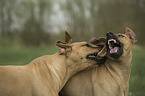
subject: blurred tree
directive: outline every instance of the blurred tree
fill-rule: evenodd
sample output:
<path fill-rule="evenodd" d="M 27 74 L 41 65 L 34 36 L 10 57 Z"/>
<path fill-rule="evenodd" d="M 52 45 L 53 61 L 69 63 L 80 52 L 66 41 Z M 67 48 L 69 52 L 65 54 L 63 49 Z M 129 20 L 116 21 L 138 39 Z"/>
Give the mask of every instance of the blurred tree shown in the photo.
<path fill-rule="evenodd" d="M 112 0 L 112 2 L 100 3 L 100 6 L 98 12 L 98 16 L 99 20 L 98 25 L 99 26 L 101 27 L 98 27 L 103 29 L 101 31 L 105 32 L 109 31 L 116 32 L 114 33 L 122 32 L 126 26 L 130 28 L 136 33 L 138 41 L 138 44 L 145 44 L 143 39 L 145 34 L 145 28 L 142 26 L 144 26 L 145 18 L 145 14 L 144 9 L 140 7 L 139 2 L 138 0 L 127 0 L 129 1 L 124 0 L 116 1 L 117 0 Z M 103 27 L 105 28 L 102 28 Z"/>
<path fill-rule="evenodd" d="M 75 39 L 80 40 L 87 40 L 94 35 L 95 36 L 97 37 L 104 36 L 106 32 L 111 31 L 116 33 L 121 32 L 123 32 L 126 26 L 132 29 L 137 35 L 138 40 L 138 44 L 145 44 L 144 42 L 145 30 L 144 26 L 145 18 L 145 1 L 143 0 L 108 0 L 83 0 L 67 0 L 62 4 L 61 5 L 63 10 L 66 17 L 67 17 L 66 22 L 67 22 L 66 25 L 75 38 Z M 80 37 L 81 35 L 81 39 Z"/>
<path fill-rule="evenodd" d="M 33 18 L 32 17 L 26 21 L 24 25 L 24 28 L 21 35 L 23 41 L 25 45 L 29 46 L 36 45 L 34 46 L 39 46 L 43 44 L 48 44 L 49 42 L 49 38 L 50 34 L 46 33 L 42 27 L 41 23 L 37 21 Z"/>
<path fill-rule="evenodd" d="M 85 39 L 83 38 L 88 39 L 88 36 L 91 34 L 88 34 L 89 30 L 89 26 L 90 26 L 87 22 L 87 17 L 86 15 L 87 13 L 84 2 L 85 1 L 87 0 L 81 1 L 83 0 L 76 0 L 70 1 L 72 0 L 68 0 L 65 2 L 66 3 L 62 5 L 62 10 L 64 10 L 64 14 L 66 14 L 67 18 L 66 23 L 70 32 L 72 32 L 72 36 L 73 36 L 75 41 L 75 39 L 77 40 L 81 40 Z M 84 37 L 79 37 L 82 36 Z"/>
<path fill-rule="evenodd" d="M 15 39 L 16 38 L 18 38 L 24 42 L 24 44 L 29 45 L 40 45 L 45 44 L 49 42 L 50 31 L 47 31 L 51 28 L 50 25 L 50 19 L 52 7 L 52 3 L 51 0 L 25 0 L 21 1 L 17 0 L 9 0 L 11 1 L 5 0 L 0 0 L 0 30 L 1 38 L 4 37 L 8 38 L 9 39 L 11 37 Z M 28 44 L 28 37 L 30 42 Z"/>
<path fill-rule="evenodd" d="M 13 8 L 14 0 L 9 0 L 11 1 L 5 0 L 0 0 L 0 32 L 2 37 L 10 36 L 12 33 L 11 34 L 12 30 L 11 31 L 12 27 L 11 29 L 12 26 L 12 21 L 13 23 L 12 16 Z"/>
<path fill-rule="evenodd" d="M 144 40 L 145 30 L 144 26 L 145 18 L 145 1 L 143 0 L 108 0 L 66 0 L 60 1 L 59 5 L 56 6 L 57 1 L 52 2 L 52 0 L 9 0 L 11 1 L 5 0 L 0 0 L 0 31 L 1 37 L 14 36 L 13 38 L 19 35 L 16 34 L 20 33 L 22 37 L 22 41 L 25 42 L 25 40 L 26 36 L 30 35 L 32 31 L 28 31 L 32 29 L 30 28 L 35 29 L 35 34 L 35 35 L 39 35 L 40 33 L 36 31 L 38 30 L 43 34 L 50 36 L 50 29 L 52 32 L 54 28 L 54 30 L 68 29 L 75 41 L 82 40 L 88 40 L 93 36 L 99 37 L 101 36 L 105 36 L 106 31 L 110 31 L 118 33 L 118 32 L 122 32 L 126 26 L 127 26 L 135 31 L 137 35 L 138 39 L 138 44 L 144 45 L 145 44 Z M 60 22 L 54 23 L 52 23 L 54 22 L 58 20 L 57 15 L 56 17 L 54 13 L 52 16 L 52 9 L 57 7 L 57 6 L 61 6 L 61 9 L 59 11 L 63 12 L 62 16 L 64 16 L 64 22 L 66 23 L 57 24 Z M 58 26 L 56 25 L 61 25 L 66 27 L 67 28 L 54 27 L 54 26 Z M 59 18 L 63 20 L 60 15 Z M 55 19 L 53 22 L 50 20 Z M 26 34 L 23 37 L 22 34 Z M 34 38 L 37 39 L 42 38 L 40 37 L 38 38 Z M 45 41 L 41 40 L 39 40 L 43 42 Z M 53 27 L 51 24 L 54 24 Z M 50 37 L 46 37 L 44 38 L 48 38 Z M 41 45 L 40 43 L 37 45 Z"/>
<path fill-rule="evenodd" d="M 43 44 L 48 44 L 49 42 L 49 38 L 50 34 L 47 32 L 46 31 L 44 27 L 45 23 L 45 12 L 49 10 L 46 9 L 51 8 L 47 6 L 49 5 L 47 1 L 46 3 L 45 0 L 39 0 L 38 5 L 34 2 L 31 1 L 29 2 L 24 3 L 26 4 L 30 11 L 30 15 L 28 19 L 25 23 L 23 28 L 21 36 L 24 43 L 24 44 L 28 46 L 33 45 L 39 46 Z M 37 10 L 35 9 L 37 6 L 38 10 L 37 8 L 38 14 L 34 12 Z"/>
<path fill-rule="evenodd" d="M 138 44 L 143 45 L 145 45 L 145 41 L 144 43 L 145 39 L 144 40 L 145 33 L 145 29 L 144 24 L 145 26 L 144 22 L 145 24 L 145 1 L 143 0 L 135 0 L 137 2 L 135 2 L 133 7 L 132 5 L 134 12 L 135 10 L 134 19 L 133 17 L 133 22 L 132 22 L 134 25 L 135 31 L 137 35 L 138 43 Z M 137 7 L 134 7 L 135 6 Z"/>

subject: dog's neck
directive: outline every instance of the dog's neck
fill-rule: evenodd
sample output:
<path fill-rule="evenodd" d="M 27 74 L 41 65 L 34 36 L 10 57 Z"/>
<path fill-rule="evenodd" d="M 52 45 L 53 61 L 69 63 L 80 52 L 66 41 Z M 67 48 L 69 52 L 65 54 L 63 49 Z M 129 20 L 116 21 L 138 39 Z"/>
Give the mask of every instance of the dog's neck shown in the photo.
<path fill-rule="evenodd" d="M 121 60 L 109 60 L 111 59 L 107 60 L 106 61 L 105 65 L 107 69 L 111 75 L 112 76 L 114 76 L 118 78 L 113 78 L 115 81 L 121 84 L 122 84 L 124 85 L 120 85 L 123 87 L 127 85 L 128 85 L 131 72 L 131 65 L 132 55 L 132 51 L 129 51 L 128 54 L 121 58 Z"/>
<path fill-rule="evenodd" d="M 77 62 L 75 62 L 67 57 L 63 55 L 59 55 L 58 53 L 54 54 L 57 55 L 54 57 L 57 57 L 53 64 L 56 66 L 53 66 L 52 71 L 55 75 L 55 79 L 57 80 L 56 83 L 58 83 L 58 91 L 60 91 L 68 80 L 79 71 L 85 68 L 82 66 L 83 67 L 77 66 L 75 65 L 81 65 Z M 47 64 L 48 67 L 51 68 L 49 66 L 51 65 Z"/>
<path fill-rule="evenodd" d="M 45 75 L 47 78 L 48 74 L 50 76 L 52 76 L 48 78 L 48 79 L 52 78 L 50 79 L 53 80 L 54 86 L 56 91 L 57 90 L 59 92 L 68 80 L 69 79 L 80 70 L 82 70 L 76 67 L 78 66 L 74 67 L 76 66 L 73 66 L 77 64 L 74 64 L 68 60 L 66 58 L 64 55 L 59 55 L 59 53 L 57 53 L 55 54 L 50 56 L 48 55 L 49 56 L 44 56 L 40 57 L 35 60 L 31 62 L 31 65 L 39 66 L 40 69 L 38 69 L 44 71 L 45 69 L 45 73 L 41 75 L 47 74 Z M 41 61 L 41 65 L 40 63 Z"/>

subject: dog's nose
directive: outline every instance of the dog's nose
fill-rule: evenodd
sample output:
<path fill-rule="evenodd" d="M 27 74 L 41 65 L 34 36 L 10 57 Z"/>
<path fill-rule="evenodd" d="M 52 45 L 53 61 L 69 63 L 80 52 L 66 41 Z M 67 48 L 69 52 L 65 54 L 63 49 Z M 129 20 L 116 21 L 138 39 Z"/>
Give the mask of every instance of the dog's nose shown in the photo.
<path fill-rule="evenodd" d="M 107 31 L 106 36 L 110 36 L 110 37 L 114 35 L 112 32 L 108 32 Z"/>

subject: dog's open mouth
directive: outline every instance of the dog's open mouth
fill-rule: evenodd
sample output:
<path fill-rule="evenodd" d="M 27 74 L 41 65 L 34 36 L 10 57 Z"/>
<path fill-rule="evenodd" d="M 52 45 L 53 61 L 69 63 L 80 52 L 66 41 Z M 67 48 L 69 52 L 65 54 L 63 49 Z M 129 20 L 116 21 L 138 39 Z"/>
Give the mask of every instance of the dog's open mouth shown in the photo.
<path fill-rule="evenodd" d="M 110 53 L 115 53 L 119 52 L 120 47 L 121 47 L 119 42 L 118 42 L 114 39 L 109 39 L 108 42 L 108 46 L 110 50 L 109 49 Z"/>
<path fill-rule="evenodd" d="M 93 53 L 86 56 L 88 57 L 85 58 L 96 61 L 98 65 L 99 64 L 103 64 L 106 60 L 106 57 L 102 57 L 98 56 L 98 52 Z"/>
<path fill-rule="evenodd" d="M 94 53 L 87 55 L 87 59 L 96 60 L 97 56 L 98 53 Z"/>
<path fill-rule="evenodd" d="M 114 58 L 117 58 L 121 56 L 123 52 L 123 45 L 112 32 L 109 32 L 106 34 L 107 36 L 106 42 L 107 50 L 108 55 Z"/>

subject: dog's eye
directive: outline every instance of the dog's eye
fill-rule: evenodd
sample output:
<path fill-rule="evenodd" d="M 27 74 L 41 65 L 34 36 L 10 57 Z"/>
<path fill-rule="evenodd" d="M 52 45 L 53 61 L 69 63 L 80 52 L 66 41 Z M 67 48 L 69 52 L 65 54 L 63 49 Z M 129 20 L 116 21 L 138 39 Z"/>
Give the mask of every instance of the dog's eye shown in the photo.
<path fill-rule="evenodd" d="M 117 36 L 121 37 L 125 37 L 126 36 L 120 35 Z"/>
<path fill-rule="evenodd" d="M 92 47 L 88 44 L 84 44 L 86 45 L 83 45 L 81 46 Z"/>

